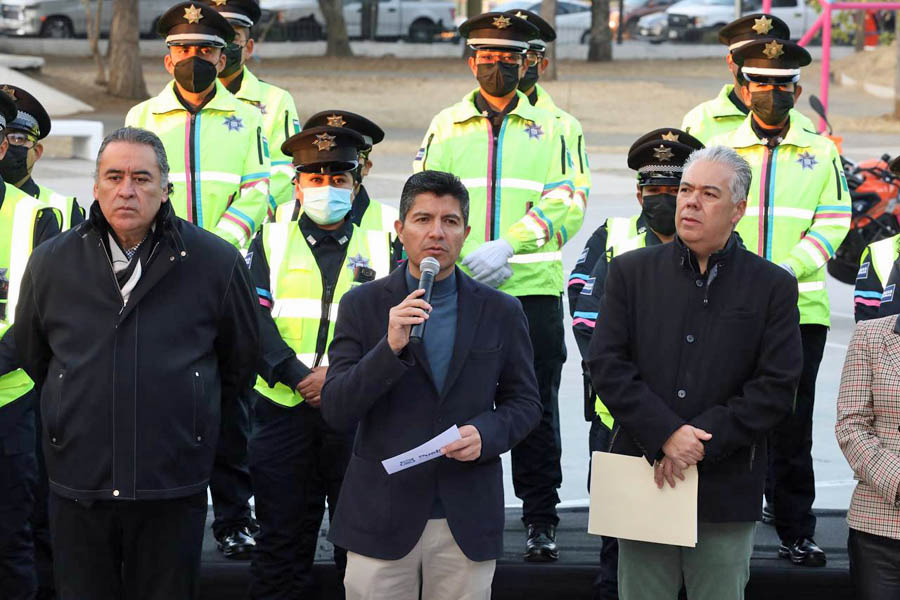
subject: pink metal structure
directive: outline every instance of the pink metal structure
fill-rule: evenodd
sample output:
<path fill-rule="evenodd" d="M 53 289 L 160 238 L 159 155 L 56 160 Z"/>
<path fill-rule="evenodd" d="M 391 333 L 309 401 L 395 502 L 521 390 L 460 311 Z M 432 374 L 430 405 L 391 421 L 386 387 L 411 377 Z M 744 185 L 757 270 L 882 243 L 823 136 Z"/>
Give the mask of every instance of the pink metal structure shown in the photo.
<path fill-rule="evenodd" d="M 832 19 L 832 11 L 837 10 L 900 10 L 900 2 L 831 2 L 827 0 L 821 0 L 822 12 L 815 22 L 799 41 L 799 45 L 806 46 L 820 29 L 822 30 L 822 57 L 820 85 L 820 99 L 827 111 L 829 90 Z M 761 12 L 770 13 L 771 7 L 771 0 L 763 0 Z M 820 120 L 820 131 L 825 129 L 824 120 Z"/>

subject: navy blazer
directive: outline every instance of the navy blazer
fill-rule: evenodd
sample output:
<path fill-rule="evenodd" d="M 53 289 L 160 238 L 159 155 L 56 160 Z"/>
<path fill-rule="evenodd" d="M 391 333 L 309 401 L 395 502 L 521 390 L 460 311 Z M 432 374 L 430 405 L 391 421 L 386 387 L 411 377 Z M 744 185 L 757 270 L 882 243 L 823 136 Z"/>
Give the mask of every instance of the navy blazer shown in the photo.
<path fill-rule="evenodd" d="M 457 544 L 469 559 L 479 561 L 495 559 L 501 555 L 504 520 L 504 494 L 500 456 L 529 434 L 540 420 L 541 407 L 533 366 L 533 353 L 524 312 L 516 298 L 479 284 L 457 268 L 458 314 L 455 343 L 443 391 L 436 389 L 422 344 L 409 344 L 398 356 L 389 348 L 386 335 L 389 311 L 408 295 L 404 264 L 389 276 L 358 287 L 342 297 L 332 343 L 329 348 L 329 367 L 322 393 L 321 414 L 332 427 L 343 430 L 359 427 L 329 537 L 334 544 L 365 556 L 393 561 L 407 555 L 419 540 L 438 495 Z M 388 476 L 380 461 L 421 445 L 452 425 L 475 425 L 482 438 L 482 454 L 476 462 L 462 462 L 442 457 Z"/>

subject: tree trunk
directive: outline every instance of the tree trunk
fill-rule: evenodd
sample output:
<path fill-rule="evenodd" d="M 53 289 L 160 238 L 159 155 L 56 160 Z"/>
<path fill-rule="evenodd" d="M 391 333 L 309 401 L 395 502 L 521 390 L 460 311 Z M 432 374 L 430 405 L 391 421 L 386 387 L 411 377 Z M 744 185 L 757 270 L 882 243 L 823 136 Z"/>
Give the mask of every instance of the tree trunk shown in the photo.
<path fill-rule="evenodd" d="M 612 33 L 609 27 L 610 13 L 609 0 L 592 0 L 591 9 L 591 27 L 588 42 L 588 62 L 604 62 L 612 60 Z M 619 28 L 625 26 L 620 15 Z"/>
<path fill-rule="evenodd" d="M 853 13 L 855 28 L 855 33 L 854 44 L 856 53 L 864 50 L 865 46 L 865 31 L 866 11 L 858 10 Z"/>
<path fill-rule="evenodd" d="M 894 95 L 894 113 L 893 115 L 895 119 L 900 119 L 900 36 L 898 36 L 894 43 L 896 49 L 895 70 Z M 895 18 L 895 31 L 900 35 L 900 11 L 897 11 Z"/>
<path fill-rule="evenodd" d="M 97 67 L 97 74 L 95 80 L 95 84 L 102 86 L 107 84 L 105 67 L 103 57 L 99 49 L 99 40 L 102 10 L 103 10 L 103 0 L 98 0 L 96 10 L 91 9 L 91 0 L 82 0 L 85 11 L 87 36 L 89 41 L 92 54 Z"/>
<path fill-rule="evenodd" d="M 141 100 L 149 97 L 143 75 L 139 43 L 138 0 L 115 0 L 114 10 L 109 38 L 109 74 L 108 93 L 113 96 Z"/>
<path fill-rule="evenodd" d="M 327 41 L 326 52 L 326 56 L 345 57 L 353 56 L 352 50 L 350 46 L 343 13 L 343 0 L 318 0 L 319 5 L 324 17 L 326 24 L 326 35 Z"/>
<path fill-rule="evenodd" d="M 547 44 L 546 57 L 549 61 L 549 67 L 540 78 L 545 81 L 553 81 L 557 79 L 557 65 L 555 53 L 555 42 L 551 42 Z M 551 25 L 555 30 L 556 24 L 555 18 L 557 7 L 557 0 L 541 0 L 540 16 Z"/>

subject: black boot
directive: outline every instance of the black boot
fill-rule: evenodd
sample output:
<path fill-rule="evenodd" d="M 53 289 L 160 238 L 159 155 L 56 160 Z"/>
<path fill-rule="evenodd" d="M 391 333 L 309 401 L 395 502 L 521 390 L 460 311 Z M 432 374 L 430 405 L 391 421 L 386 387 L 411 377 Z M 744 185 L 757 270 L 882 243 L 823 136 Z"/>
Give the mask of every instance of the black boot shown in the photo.
<path fill-rule="evenodd" d="M 528 534 L 524 559 L 529 562 L 549 562 L 557 560 L 559 556 L 559 550 L 555 540 L 555 525 L 534 524 L 528 526 Z"/>

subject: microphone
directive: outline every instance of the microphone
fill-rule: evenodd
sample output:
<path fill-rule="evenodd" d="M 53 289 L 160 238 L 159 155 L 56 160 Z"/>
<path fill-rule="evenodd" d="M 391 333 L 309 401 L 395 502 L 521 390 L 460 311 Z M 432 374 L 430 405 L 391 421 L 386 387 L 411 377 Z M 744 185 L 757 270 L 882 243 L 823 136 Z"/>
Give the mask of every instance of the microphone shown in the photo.
<path fill-rule="evenodd" d="M 425 294 L 420 298 L 430 303 L 434 279 L 440 268 L 439 262 L 434 258 L 429 256 L 423 259 L 420 264 L 421 277 L 418 289 L 425 289 Z M 420 343 L 424 335 L 425 326 L 427 321 L 411 326 L 410 341 Z"/>

